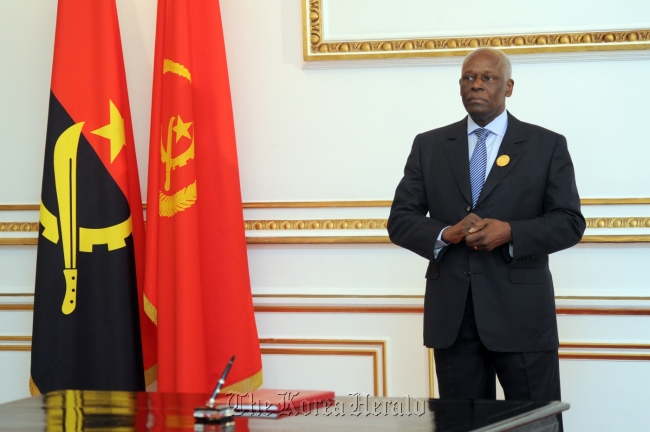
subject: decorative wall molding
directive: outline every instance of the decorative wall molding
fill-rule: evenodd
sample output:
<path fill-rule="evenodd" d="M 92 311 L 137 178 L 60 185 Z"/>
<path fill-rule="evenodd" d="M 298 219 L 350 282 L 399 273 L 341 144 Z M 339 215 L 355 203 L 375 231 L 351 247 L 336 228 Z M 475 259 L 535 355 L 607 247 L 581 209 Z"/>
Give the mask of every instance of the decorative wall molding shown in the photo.
<path fill-rule="evenodd" d="M 355 294 L 351 295 L 339 294 L 252 294 L 253 299 L 284 299 L 305 300 L 334 299 L 357 300 L 424 300 L 424 295 L 400 295 L 396 294 L 382 295 L 371 295 Z M 607 302 L 614 301 L 619 301 L 628 302 L 633 301 L 650 302 L 650 296 L 555 296 L 555 300 L 566 301 L 576 300 L 581 301 L 603 301 Z M 34 293 L 0 293 L 0 299 L 14 297 L 19 298 L 30 297 L 34 297 Z"/>
<path fill-rule="evenodd" d="M 288 220 L 253 220 L 245 221 L 246 230 L 332 230 L 349 229 L 354 230 L 383 229 L 387 228 L 387 219 L 323 219 L 301 220 Z M 585 218 L 586 222 L 588 228 L 650 228 L 650 217 L 598 217 L 594 218 Z M 2 231 L 2 224 L 0 224 L 0 231 Z M 35 229 L 38 230 L 38 224 Z"/>
<path fill-rule="evenodd" d="M 288 338 L 260 338 L 260 345 L 279 345 L 320 346 L 340 347 L 341 346 L 353 346 L 374 347 L 375 351 L 361 350 L 344 350 L 345 352 L 364 353 L 359 355 L 369 355 L 368 352 L 373 352 L 376 354 L 371 356 L 373 359 L 373 381 L 374 395 L 379 397 L 379 383 L 381 382 L 381 395 L 387 398 L 388 392 L 387 378 L 388 376 L 387 353 L 387 340 L 334 339 L 310 339 Z M 333 352 L 337 354 L 324 354 L 327 355 L 347 355 L 345 354 L 340 354 L 341 349 L 315 350 L 311 349 L 317 355 L 323 355 L 322 351 Z M 288 354 L 305 355 L 305 347 L 289 352 Z M 262 354 L 271 348 L 262 348 Z M 381 362 L 381 380 L 379 374 L 380 364 Z M 270 354 L 281 354 L 276 352 L 266 352 Z"/>
<path fill-rule="evenodd" d="M 392 304 L 385 302 L 376 305 L 362 304 L 330 304 L 326 305 L 318 304 L 254 304 L 254 312 L 259 313 L 323 313 L 346 314 L 423 314 L 425 308 L 422 304 L 411 302 L 407 304 Z M 650 308 L 636 304 L 616 307 L 608 306 L 599 306 L 587 305 L 583 307 L 575 306 L 556 306 L 557 315 L 613 316 L 650 316 Z M 326 298 L 330 299 L 343 298 L 352 300 L 368 298 L 371 296 L 324 296 L 290 295 L 253 295 L 254 298 L 274 298 L 315 299 Z M 0 303 L 0 312 L 19 311 L 33 311 L 33 303 L 24 303 Z M 619 300 L 623 301 L 636 299 L 628 297 L 619 297 L 615 298 L 609 297 L 573 297 L 574 299 Z M 394 296 L 377 296 L 371 298 L 382 299 L 403 299 L 406 297 Z M 409 296 L 405 299 L 423 299 L 423 296 Z M 556 297 L 556 301 L 567 299 L 564 297 Z M 21 297 L 28 296 L 21 293 Z"/>
<path fill-rule="evenodd" d="M 315 295 L 309 294 L 253 294 L 252 298 L 263 298 L 286 299 L 415 299 L 424 300 L 424 295 L 325 295 L 319 294 Z M 650 300 L 649 296 L 647 300 Z"/>
<path fill-rule="evenodd" d="M 339 306 L 301 305 L 254 305 L 254 311 L 257 313 L 344 313 L 363 314 L 367 313 L 378 314 L 422 314 L 424 310 L 423 306 L 367 306 Z"/>
<path fill-rule="evenodd" d="M 387 236 L 280 236 L 276 237 L 266 236 L 261 236 L 257 237 L 246 237 L 247 244 L 320 244 L 324 245 L 341 244 L 392 244 Z"/>
<path fill-rule="evenodd" d="M 0 246 L 36 246 L 38 243 L 38 239 L 34 237 L 35 238 L 0 238 Z"/>
<path fill-rule="evenodd" d="M 41 208 L 39 204 L 0 204 L 0 211 L 37 211 Z"/>
<path fill-rule="evenodd" d="M 246 237 L 247 244 L 352 244 L 392 244 L 388 236 L 281 236 L 275 237 L 267 236 L 261 237 Z M 587 235 L 582 238 L 581 243 L 650 243 L 650 235 Z"/>
<path fill-rule="evenodd" d="M 312 245 L 316 244 L 323 245 L 346 244 L 392 244 L 388 236 L 277 236 L 259 236 L 257 237 L 247 237 L 245 243 L 255 245 L 294 245 L 307 244 Z M 634 243 L 650 243 L 650 235 L 604 235 L 600 236 L 584 236 L 580 243 L 617 243 L 621 244 Z M 38 238 L 0 238 L 0 246 L 37 246 Z"/>
<path fill-rule="evenodd" d="M 587 228 L 650 228 L 650 217 L 621 217 L 607 218 L 597 217 L 595 218 L 585 218 L 587 226 Z"/>
<path fill-rule="evenodd" d="M 612 360 L 635 361 L 650 361 L 650 353 L 646 354 L 614 353 L 586 352 L 567 352 L 559 351 L 559 359 L 588 360 Z"/>
<path fill-rule="evenodd" d="M 586 235 L 581 239 L 580 243 L 650 243 L 650 235 Z"/>
<path fill-rule="evenodd" d="M 285 219 L 263 220 L 244 220 L 245 229 L 249 231 L 271 230 L 275 231 L 286 230 L 353 230 L 386 229 L 388 219 L 373 219 Z M 587 227 L 596 229 L 603 228 L 650 228 L 650 217 L 594 217 L 585 219 Z M 39 222 L 0 222 L 0 232 L 38 232 L 40 228 Z"/>
<path fill-rule="evenodd" d="M 13 304 L 9 303 L 4 303 L 6 304 L 0 304 L 0 311 L 33 311 L 34 305 L 33 307 L 33 303 L 17 303 Z"/>
<path fill-rule="evenodd" d="M 427 348 L 428 358 L 428 374 L 429 394 L 429 398 L 435 398 L 435 378 L 436 380 L 435 372 L 435 368 L 434 353 L 432 348 Z"/>
<path fill-rule="evenodd" d="M 287 201 L 249 202 L 243 202 L 243 209 L 261 209 L 294 208 L 324 208 L 373 207 L 390 207 L 392 204 L 392 200 L 367 200 L 345 201 Z M 650 204 L 650 198 L 644 198 L 585 198 L 581 199 L 581 205 L 637 205 Z"/>
<path fill-rule="evenodd" d="M 302 355 L 325 356 L 354 356 L 371 357 L 373 362 L 373 384 L 374 396 L 379 396 L 379 386 L 378 381 L 379 379 L 377 350 L 355 349 L 351 350 L 345 349 L 322 349 L 300 348 L 261 348 L 261 355 Z"/>
<path fill-rule="evenodd" d="M 390 207 L 392 204 L 392 200 L 361 200 L 339 201 L 333 200 L 331 201 L 276 201 L 254 202 L 244 202 L 241 206 L 245 209 L 267 209 L 290 208 L 341 208 L 358 207 L 362 208 L 367 207 Z M 584 198 L 580 200 L 582 205 L 629 205 L 650 204 L 650 198 Z M 39 204 L 0 204 L 0 211 L 38 211 L 40 208 Z M 143 203 L 143 208 L 146 208 L 146 203 Z"/>
<path fill-rule="evenodd" d="M 300 201 L 278 202 L 247 202 L 243 203 L 243 209 L 260 209 L 283 208 L 336 208 L 359 207 L 390 207 L 392 204 L 392 200 L 359 200 L 355 201 Z"/>
<path fill-rule="evenodd" d="M 373 364 L 373 383 L 374 397 L 382 396 L 387 397 L 388 393 L 387 379 L 388 375 L 387 352 L 387 342 L 382 340 L 334 339 L 305 339 L 283 338 L 259 338 L 262 354 L 275 355 L 354 356 L 371 357 Z M 8 336 L 0 335 L 0 351 L 31 351 L 32 336 Z M 272 347 L 275 345 L 285 346 L 290 345 L 300 346 L 300 348 Z M 310 348 L 304 346 L 328 346 L 331 348 Z M 349 346 L 353 348 L 340 349 L 341 346 Z M 24 344 L 14 344 L 18 342 Z"/>
<path fill-rule="evenodd" d="M 569 349 L 614 349 L 637 350 L 650 350 L 650 344 L 624 343 L 609 343 L 587 342 L 563 342 L 560 344 L 560 348 Z"/>
<path fill-rule="evenodd" d="M 27 346 L 21 345 L 0 345 L 0 351 L 31 351 L 31 345 Z"/>
<path fill-rule="evenodd" d="M 0 222 L 0 232 L 38 232 L 40 226 L 39 222 Z"/>
<path fill-rule="evenodd" d="M 424 306 L 418 306 L 380 305 L 376 306 L 360 305 L 254 305 L 255 312 L 260 313 L 324 313 L 369 314 L 420 314 L 424 313 Z M 567 307 L 557 306 L 556 311 L 557 315 L 585 315 L 608 316 L 650 316 L 650 308 L 632 307 L 621 308 L 603 307 Z"/>
<path fill-rule="evenodd" d="M 650 204 L 650 198 L 586 198 L 581 200 L 581 205 L 629 205 Z"/>
<path fill-rule="evenodd" d="M 255 220 L 245 221 L 245 229 L 250 231 L 257 230 L 342 230 L 340 229 L 350 230 L 387 229 L 387 219 L 316 219 L 314 220 Z M 648 226 L 650 226 L 650 217 L 648 221 Z M 0 223 L 0 230 L 2 226 Z"/>
<path fill-rule="evenodd" d="M 650 29 L 615 31 L 562 32 L 531 34 L 495 35 L 480 37 L 469 36 L 464 37 L 396 39 L 348 41 L 325 41 L 323 32 L 325 19 L 322 0 L 303 0 L 303 57 L 305 61 L 328 60 L 382 59 L 399 58 L 457 56 L 464 56 L 472 50 L 479 47 L 491 47 L 498 48 L 509 54 L 523 54 L 569 52 L 631 50 L 642 50 L 650 48 Z"/>
<path fill-rule="evenodd" d="M 31 351 L 31 336 L 6 336 L 2 335 L 4 336 L 0 336 L 0 351 Z"/>

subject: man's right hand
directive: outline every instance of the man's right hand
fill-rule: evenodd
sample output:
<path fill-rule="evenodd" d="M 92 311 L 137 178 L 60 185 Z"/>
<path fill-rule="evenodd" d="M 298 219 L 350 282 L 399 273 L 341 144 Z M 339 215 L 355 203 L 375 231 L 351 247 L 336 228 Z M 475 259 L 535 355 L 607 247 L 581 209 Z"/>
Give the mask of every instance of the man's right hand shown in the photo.
<path fill-rule="evenodd" d="M 450 243 L 457 244 L 464 240 L 467 235 L 480 231 L 485 225 L 480 217 L 473 213 L 470 213 L 458 223 L 445 229 L 442 233 L 441 239 L 446 243 Z"/>

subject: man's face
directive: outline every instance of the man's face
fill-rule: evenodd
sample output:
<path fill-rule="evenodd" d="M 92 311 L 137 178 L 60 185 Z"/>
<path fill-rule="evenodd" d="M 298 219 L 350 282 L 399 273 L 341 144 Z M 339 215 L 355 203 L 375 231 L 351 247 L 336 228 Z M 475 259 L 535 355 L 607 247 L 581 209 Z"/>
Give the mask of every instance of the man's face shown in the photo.
<path fill-rule="evenodd" d="M 513 79 L 506 79 L 501 59 L 498 55 L 488 51 L 483 51 L 473 54 L 463 65 L 460 83 L 460 92 L 466 111 L 479 126 L 484 126 L 488 124 L 505 110 L 505 98 L 511 96 L 514 84 Z"/>

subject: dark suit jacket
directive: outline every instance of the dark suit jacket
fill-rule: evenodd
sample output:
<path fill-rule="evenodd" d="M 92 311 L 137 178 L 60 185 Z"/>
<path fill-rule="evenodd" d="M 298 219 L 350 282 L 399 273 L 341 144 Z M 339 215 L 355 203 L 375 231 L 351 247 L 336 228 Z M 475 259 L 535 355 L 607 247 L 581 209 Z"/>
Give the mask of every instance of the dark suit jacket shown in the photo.
<path fill-rule="evenodd" d="M 553 350 L 558 348 L 558 342 L 553 283 L 548 263 L 549 254 L 572 246 L 580 241 L 585 228 L 571 159 L 563 136 L 540 127 L 520 121 L 508 113 L 508 126 L 498 154 L 510 156 L 510 162 L 504 166 L 492 166 L 474 211 L 478 216 L 509 222 L 512 230 L 513 257 L 509 254 L 508 243 L 490 252 L 472 250 L 463 242 L 446 246 L 434 260 L 433 249 L 442 228 L 459 223 L 471 210 L 467 129 L 467 118 L 459 122 L 418 135 L 415 139 L 405 168 L 404 175 L 397 188 L 388 223 L 388 230 L 391 241 L 430 260 L 426 275 L 424 330 L 424 345 L 433 348 L 447 348 L 455 341 L 463 315 L 466 298 L 471 284 L 475 315 L 481 341 L 489 350 L 504 352 L 523 352 Z"/>

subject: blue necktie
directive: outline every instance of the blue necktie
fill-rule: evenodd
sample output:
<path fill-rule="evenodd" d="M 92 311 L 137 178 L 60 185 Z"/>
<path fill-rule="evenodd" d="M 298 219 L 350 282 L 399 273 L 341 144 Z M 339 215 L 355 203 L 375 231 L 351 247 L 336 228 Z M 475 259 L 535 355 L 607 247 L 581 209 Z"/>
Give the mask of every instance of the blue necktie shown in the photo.
<path fill-rule="evenodd" d="M 487 160 L 487 151 L 485 142 L 490 133 L 490 131 L 484 128 L 479 128 L 474 130 L 475 135 L 478 137 L 478 140 L 470 161 L 470 177 L 472 200 L 472 208 L 475 208 L 483 186 L 485 179 Z"/>

